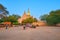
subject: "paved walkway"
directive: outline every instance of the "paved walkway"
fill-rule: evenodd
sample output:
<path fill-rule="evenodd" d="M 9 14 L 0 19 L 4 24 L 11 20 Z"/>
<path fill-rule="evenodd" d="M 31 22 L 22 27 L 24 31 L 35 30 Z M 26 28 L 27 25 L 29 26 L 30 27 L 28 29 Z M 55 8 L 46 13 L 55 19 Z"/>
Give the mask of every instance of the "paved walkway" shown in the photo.
<path fill-rule="evenodd" d="M 32 28 L 26 28 L 26 30 L 22 30 L 24 29 L 21 27 L 10 27 L 12 28 L 8 28 L 7 31 L 4 27 L 3 30 L 1 27 L 0 29 L 0 40 L 60 40 L 60 27 L 37 27 L 36 29 Z"/>

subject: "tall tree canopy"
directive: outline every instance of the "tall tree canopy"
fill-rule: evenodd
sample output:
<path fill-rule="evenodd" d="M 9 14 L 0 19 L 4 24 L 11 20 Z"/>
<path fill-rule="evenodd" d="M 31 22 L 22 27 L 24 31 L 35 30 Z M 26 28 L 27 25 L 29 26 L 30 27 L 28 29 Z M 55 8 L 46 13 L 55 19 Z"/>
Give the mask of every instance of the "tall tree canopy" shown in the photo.
<path fill-rule="evenodd" d="M 4 21 L 5 18 L 7 21 L 7 16 L 9 13 L 6 9 L 8 8 L 5 8 L 1 3 L 0 6 L 0 23 Z"/>
<path fill-rule="evenodd" d="M 60 10 L 55 10 L 57 11 L 51 11 L 48 16 L 46 20 L 49 25 L 55 25 L 59 23 L 60 23 Z"/>
<path fill-rule="evenodd" d="M 59 23 L 60 23 L 60 10 L 54 10 L 56 11 L 52 11 L 48 14 L 50 15 L 46 15 L 46 14 L 42 16 L 40 16 L 40 20 L 46 21 L 48 25 L 55 25 Z"/>

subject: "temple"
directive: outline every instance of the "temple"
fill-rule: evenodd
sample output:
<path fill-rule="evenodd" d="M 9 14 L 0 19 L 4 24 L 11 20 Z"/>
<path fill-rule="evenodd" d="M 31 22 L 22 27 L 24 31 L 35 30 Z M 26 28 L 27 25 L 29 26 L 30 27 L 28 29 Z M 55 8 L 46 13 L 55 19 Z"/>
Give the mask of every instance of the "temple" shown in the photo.
<path fill-rule="evenodd" d="M 28 7 L 28 11 L 27 14 L 25 10 L 21 18 L 18 19 L 18 23 L 23 23 L 21 22 L 28 18 L 32 17 L 34 17 L 30 15 L 30 11 Z"/>
<path fill-rule="evenodd" d="M 32 18 L 34 17 L 30 15 L 30 11 L 28 8 L 27 14 L 25 10 L 21 18 L 18 19 L 18 23 L 23 23 L 21 22 L 28 18 L 32 17 Z M 47 24 L 43 21 L 39 21 L 39 20 L 36 22 L 34 22 L 31 24 L 41 26 L 45 26 Z"/>

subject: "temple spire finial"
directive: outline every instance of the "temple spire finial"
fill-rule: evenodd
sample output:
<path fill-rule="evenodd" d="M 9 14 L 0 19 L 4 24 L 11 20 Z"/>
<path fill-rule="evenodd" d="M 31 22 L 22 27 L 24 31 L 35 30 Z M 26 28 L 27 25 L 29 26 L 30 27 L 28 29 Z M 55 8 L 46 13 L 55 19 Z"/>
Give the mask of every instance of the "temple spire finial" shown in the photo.
<path fill-rule="evenodd" d="M 26 14 L 26 11 L 25 10 L 23 16 L 27 15 Z"/>
<path fill-rule="evenodd" d="M 24 14 L 26 14 L 26 11 L 24 11 Z"/>
<path fill-rule="evenodd" d="M 30 15 L 30 11 L 28 7 L 28 15 Z"/>

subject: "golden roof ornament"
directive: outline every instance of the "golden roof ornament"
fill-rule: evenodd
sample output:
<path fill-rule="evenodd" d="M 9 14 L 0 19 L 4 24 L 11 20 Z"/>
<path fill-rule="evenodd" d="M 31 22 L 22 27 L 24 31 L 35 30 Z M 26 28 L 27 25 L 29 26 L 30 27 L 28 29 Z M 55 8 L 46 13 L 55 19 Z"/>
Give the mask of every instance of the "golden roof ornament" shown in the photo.
<path fill-rule="evenodd" d="M 30 11 L 28 7 L 28 14 L 26 15 L 30 15 Z"/>

